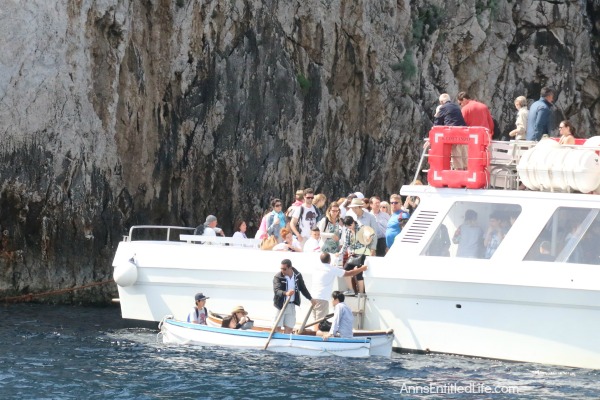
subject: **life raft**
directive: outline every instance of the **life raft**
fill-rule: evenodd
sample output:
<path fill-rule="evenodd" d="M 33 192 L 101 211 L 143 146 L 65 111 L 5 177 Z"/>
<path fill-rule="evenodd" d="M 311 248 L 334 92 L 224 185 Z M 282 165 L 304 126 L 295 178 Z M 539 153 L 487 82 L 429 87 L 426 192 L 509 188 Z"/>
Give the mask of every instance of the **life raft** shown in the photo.
<path fill-rule="evenodd" d="M 488 130 L 483 127 L 434 126 L 429 133 L 430 150 L 428 156 L 430 167 L 428 174 L 428 183 L 434 187 L 466 188 L 477 189 L 486 187 L 489 181 L 489 171 L 490 159 L 488 149 L 490 138 Z M 452 149 L 455 145 L 467 146 L 467 155 L 466 170 L 451 169 Z"/>

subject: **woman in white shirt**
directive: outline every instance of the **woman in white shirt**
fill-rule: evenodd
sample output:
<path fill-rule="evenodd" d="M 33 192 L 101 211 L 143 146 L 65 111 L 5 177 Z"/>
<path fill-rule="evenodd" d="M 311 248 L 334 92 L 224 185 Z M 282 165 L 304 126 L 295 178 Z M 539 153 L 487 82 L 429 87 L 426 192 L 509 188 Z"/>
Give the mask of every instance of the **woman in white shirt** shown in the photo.
<path fill-rule="evenodd" d="M 233 234 L 233 238 L 247 239 L 247 237 L 245 233 L 247 229 L 247 225 L 244 220 L 237 220 L 235 224 L 235 228 L 236 232 Z"/>
<path fill-rule="evenodd" d="M 524 96 L 520 96 L 515 99 L 515 106 L 518 111 L 517 115 L 516 124 L 516 129 L 510 132 L 508 136 L 513 137 L 517 140 L 525 140 L 526 136 L 527 126 L 528 113 L 527 104 L 527 100 Z"/>

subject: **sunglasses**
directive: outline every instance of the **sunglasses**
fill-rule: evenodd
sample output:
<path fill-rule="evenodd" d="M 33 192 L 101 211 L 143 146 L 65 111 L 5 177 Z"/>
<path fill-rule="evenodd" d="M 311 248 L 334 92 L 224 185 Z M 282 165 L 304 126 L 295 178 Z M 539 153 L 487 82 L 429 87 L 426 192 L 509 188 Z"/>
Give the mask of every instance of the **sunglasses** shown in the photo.
<path fill-rule="evenodd" d="M 313 196 L 306 196 L 303 198 L 308 199 L 312 199 L 315 197 Z"/>
<path fill-rule="evenodd" d="M 390 204 L 399 204 L 399 202 L 390 202 Z"/>

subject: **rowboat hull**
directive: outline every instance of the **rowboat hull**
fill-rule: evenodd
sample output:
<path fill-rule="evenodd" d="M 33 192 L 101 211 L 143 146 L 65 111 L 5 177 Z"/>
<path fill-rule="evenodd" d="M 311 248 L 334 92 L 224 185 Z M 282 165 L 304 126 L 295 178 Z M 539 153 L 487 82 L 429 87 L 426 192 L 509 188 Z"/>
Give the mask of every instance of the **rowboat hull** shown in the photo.
<path fill-rule="evenodd" d="M 244 349 L 264 349 L 269 336 L 269 332 L 250 330 L 240 330 L 188 323 L 165 318 L 161 324 L 161 333 L 165 344 L 216 346 Z M 293 355 L 319 357 L 326 356 L 354 357 L 359 358 L 370 356 L 371 339 L 365 337 L 352 339 L 332 338 L 326 341 L 319 337 L 313 336 L 275 333 L 269 343 L 267 350 L 274 352 L 288 353 Z"/>
<path fill-rule="evenodd" d="M 370 339 L 370 348 L 369 355 L 373 356 L 390 357 L 392 352 L 392 348 L 394 337 L 393 329 L 385 331 L 363 330 L 354 330 L 353 333 L 354 337 L 362 339 L 366 338 Z M 270 332 L 271 328 L 269 323 L 265 321 L 254 320 L 254 325 L 251 329 L 252 331 L 265 332 Z M 217 327 L 221 327 L 222 319 L 217 316 L 213 313 L 211 313 L 207 319 L 208 326 Z M 316 332 L 308 330 L 304 330 L 303 335 L 314 336 Z"/>

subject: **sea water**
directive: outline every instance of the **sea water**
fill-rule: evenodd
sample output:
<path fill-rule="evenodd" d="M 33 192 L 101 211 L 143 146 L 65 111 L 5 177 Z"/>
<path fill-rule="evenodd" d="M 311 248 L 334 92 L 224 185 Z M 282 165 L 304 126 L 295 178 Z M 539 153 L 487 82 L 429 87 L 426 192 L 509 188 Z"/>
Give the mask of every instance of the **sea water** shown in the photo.
<path fill-rule="evenodd" d="M 356 359 L 300 357 L 262 351 L 163 345 L 155 327 L 141 328 L 121 318 L 119 307 L 84 307 L 20 304 L 0 307 L 0 399 L 360 399 L 423 398 L 454 399 L 470 398 L 519 399 L 525 398 L 558 399 L 600 398 L 600 371 L 444 355 L 393 354 L 391 358 Z"/>

